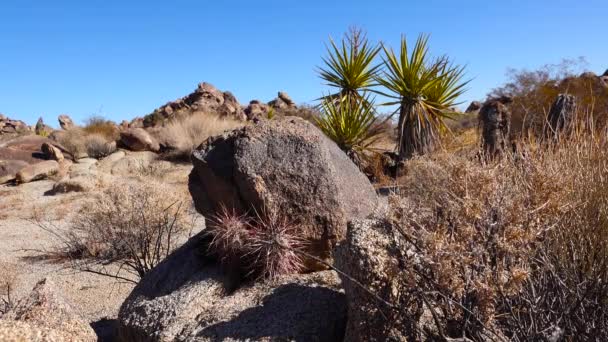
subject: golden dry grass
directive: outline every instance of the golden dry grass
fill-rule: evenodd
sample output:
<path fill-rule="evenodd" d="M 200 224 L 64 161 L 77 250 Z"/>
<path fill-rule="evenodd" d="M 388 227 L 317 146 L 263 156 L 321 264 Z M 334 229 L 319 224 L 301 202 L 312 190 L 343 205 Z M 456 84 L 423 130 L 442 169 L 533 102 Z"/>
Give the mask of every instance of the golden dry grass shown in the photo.
<path fill-rule="evenodd" d="M 174 149 L 171 153 L 173 157 L 182 158 L 189 158 L 190 153 L 203 142 L 208 138 L 236 128 L 242 127 L 245 123 L 229 118 L 223 118 L 216 115 L 212 115 L 199 112 L 195 112 L 190 115 L 175 119 L 169 123 L 158 132 L 159 141 L 165 142 Z"/>

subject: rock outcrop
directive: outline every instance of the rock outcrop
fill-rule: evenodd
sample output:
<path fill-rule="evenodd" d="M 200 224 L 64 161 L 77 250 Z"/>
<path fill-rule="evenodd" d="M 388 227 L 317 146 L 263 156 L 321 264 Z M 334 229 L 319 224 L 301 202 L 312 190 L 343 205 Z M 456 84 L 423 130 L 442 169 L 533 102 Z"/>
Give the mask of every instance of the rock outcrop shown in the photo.
<path fill-rule="evenodd" d="M 0 185 L 11 181 L 15 179 L 18 172 L 25 167 L 29 165 L 27 162 L 20 160 L 0 160 Z"/>
<path fill-rule="evenodd" d="M 0 135 L 5 134 L 9 134 L 26 132 L 30 130 L 29 126 L 24 122 L 20 120 L 13 120 L 2 114 L 0 114 Z"/>
<path fill-rule="evenodd" d="M 209 83 L 204 82 L 199 84 L 196 90 L 192 93 L 180 99 L 168 103 L 158 108 L 144 119 L 143 123 L 145 127 L 155 126 L 166 120 L 185 113 L 198 112 L 203 112 L 207 114 L 216 114 L 222 116 L 229 116 L 241 120 L 245 119 L 243 111 L 239 103 L 233 94 L 227 91 L 222 92 Z"/>
<path fill-rule="evenodd" d="M 243 284 L 235 289 L 229 277 L 225 275 L 215 261 L 203 256 L 206 237 L 201 233 L 191 239 L 145 276 L 135 288 L 120 308 L 118 333 L 119 341 L 287 341 L 341 341 L 346 320 L 346 311 L 343 293 L 339 289 L 339 279 L 333 270 L 302 275 L 285 276 L 273 282 L 261 282 Z"/>
<path fill-rule="evenodd" d="M 36 285 L 30 295 L 20 300 L 7 312 L 3 315 L 0 321 L 0 340 L 5 341 L 91 341 L 97 341 L 97 337 L 89 324 L 75 313 L 68 303 L 57 294 L 51 281 L 45 278 Z"/>
<path fill-rule="evenodd" d="M 487 156 L 492 157 L 502 152 L 508 147 L 511 121 L 511 112 L 507 104 L 511 103 L 511 99 L 507 97 L 500 97 L 502 98 L 490 99 L 484 103 L 479 112 L 479 119 L 482 126 L 482 135 L 484 151 L 486 152 Z"/>
<path fill-rule="evenodd" d="M 47 142 L 46 142 L 41 145 L 41 147 L 42 153 L 45 155 L 46 159 L 59 161 L 59 162 L 64 160 L 64 156 L 60 149 L 57 147 Z"/>
<path fill-rule="evenodd" d="M 334 244 L 345 237 L 347 220 L 367 217 L 376 207 L 377 199 L 374 189 L 368 180 L 336 144 L 328 138 L 314 125 L 296 116 L 263 121 L 217 137 L 211 138 L 192 154 L 193 170 L 190 176 L 190 191 L 198 211 L 206 217 L 211 217 L 223 206 L 245 213 L 268 211 L 279 212 L 293 220 L 299 228 L 301 237 L 309 241 L 309 252 L 320 258 L 330 258 Z"/>
<path fill-rule="evenodd" d="M 145 129 L 141 128 L 131 128 L 120 132 L 120 140 L 123 145 L 129 149 L 133 151 L 147 151 L 158 152 L 160 148 L 159 144 L 154 137 L 151 136 Z"/>

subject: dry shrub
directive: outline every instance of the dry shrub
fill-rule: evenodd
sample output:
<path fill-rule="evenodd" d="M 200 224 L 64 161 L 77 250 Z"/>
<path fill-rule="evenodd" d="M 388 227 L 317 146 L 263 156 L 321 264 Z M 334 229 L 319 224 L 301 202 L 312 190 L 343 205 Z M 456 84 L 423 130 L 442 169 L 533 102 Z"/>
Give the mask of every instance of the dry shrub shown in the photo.
<path fill-rule="evenodd" d="M 586 62 L 582 58 L 578 60 L 564 60 L 560 63 L 555 65 L 546 65 L 536 70 L 508 70 L 509 81 L 504 85 L 495 89 L 489 94 L 490 98 L 494 97 L 509 96 L 514 100 L 509 106 L 512 114 L 511 132 L 515 136 L 521 133 L 525 133 L 529 130 L 539 135 L 542 133 L 550 107 L 559 93 L 565 93 L 573 95 L 577 98 L 577 104 L 582 110 L 589 113 L 595 112 L 595 127 L 604 127 L 608 122 L 608 87 L 602 85 L 598 77 L 578 76 L 585 68 Z"/>
<path fill-rule="evenodd" d="M 14 301 L 13 294 L 17 281 L 18 281 L 17 266 L 13 264 L 5 262 L 0 262 L 0 317 L 10 309 L 14 305 Z"/>
<path fill-rule="evenodd" d="M 109 141 L 107 137 L 97 133 L 87 135 L 84 139 L 84 145 L 88 156 L 93 158 L 100 159 L 105 157 L 115 152 L 116 150 L 116 143 L 113 141 Z"/>
<path fill-rule="evenodd" d="M 227 117 L 222 118 L 216 115 L 212 115 L 198 112 L 189 115 L 174 119 L 159 131 L 159 141 L 163 141 L 170 145 L 172 150 L 168 157 L 172 158 L 189 160 L 190 153 L 209 137 L 221 134 L 222 132 L 235 129 L 241 127 L 244 123 Z"/>
<path fill-rule="evenodd" d="M 296 107 L 292 107 L 281 109 L 274 109 L 274 114 L 278 116 L 295 116 L 299 117 L 316 125 L 318 121 L 317 120 L 321 117 L 321 113 L 318 107 L 307 105 L 300 105 Z"/>
<path fill-rule="evenodd" d="M 88 135 L 95 134 L 104 136 L 108 141 L 115 141 L 119 139 L 119 132 L 118 127 L 115 123 L 100 116 L 92 116 L 85 120 L 85 125 L 82 130 Z"/>
<path fill-rule="evenodd" d="M 608 144 L 605 137 L 597 138 L 588 133 L 571 137 L 559 145 L 541 146 L 532 141 L 521 143 L 524 153 L 483 164 L 475 160 L 444 153 L 415 158 L 407 164 L 400 195 L 391 198 L 391 215 L 387 218 L 396 234 L 401 253 L 397 257 L 401 266 L 396 279 L 397 290 L 387 299 L 399 308 L 389 319 L 408 330 L 405 334 L 424 330 L 420 322 L 424 311 L 431 311 L 439 335 L 452 338 L 465 337 L 475 340 L 548 340 L 554 337 L 570 340 L 582 338 L 605 340 L 608 336 L 608 212 Z"/>
<path fill-rule="evenodd" d="M 212 238 L 209 249 L 230 272 L 240 273 L 242 277 L 250 277 L 274 279 L 282 275 L 297 273 L 302 269 L 302 259 L 299 252 L 303 246 L 303 241 L 297 237 L 296 226 L 286 217 L 278 213 L 266 211 L 257 214 L 253 217 L 224 208 L 214 218 L 208 228 L 208 233 Z"/>
<path fill-rule="evenodd" d="M 62 145 L 75 160 L 79 155 L 87 154 L 87 149 L 85 145 L 85 134 L 82 130 L 77 128 L 75 128 L 62 132 L 57 138 L 58 143 Z"/>
<path fill-rule="evenodd" d="M 186 203 L 167 186 L 147 180 L 147 182 L 115 184 L 93 200 L 84 204 L 72 221 L 72 230 L 62 235 L 63 247 L 54 253 L 57 257 L 70 259 L 76 269 L 111 276 L 123 280 L 136 282 L 131 278 L 122 277 L 108 271 L 104 266 L 116 262 L 120 267 L 138 278 L 142 277 L 170 253 L 189 234 L 194 223 L 190 219 Z"/>

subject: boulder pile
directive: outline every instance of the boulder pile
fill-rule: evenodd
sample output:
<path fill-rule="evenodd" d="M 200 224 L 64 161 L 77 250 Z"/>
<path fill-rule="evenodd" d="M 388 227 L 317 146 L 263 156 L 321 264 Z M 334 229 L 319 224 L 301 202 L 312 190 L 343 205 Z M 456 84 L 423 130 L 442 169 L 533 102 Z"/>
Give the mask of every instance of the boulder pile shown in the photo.
<path fill-rule="evenodd" d="M 4 134 L 19 133 L 26 132 L 30 130 L 29 126 L 25 122 L 18 120 L 11 119 L 4 115 L 0 113 L 0 135 Z"/>

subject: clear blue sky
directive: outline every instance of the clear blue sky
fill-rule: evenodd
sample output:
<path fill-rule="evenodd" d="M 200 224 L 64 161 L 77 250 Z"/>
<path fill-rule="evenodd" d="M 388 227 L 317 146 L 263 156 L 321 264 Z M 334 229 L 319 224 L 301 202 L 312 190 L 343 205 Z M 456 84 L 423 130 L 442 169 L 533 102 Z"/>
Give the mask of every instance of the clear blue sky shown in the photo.
<path fill-rule="evenodd" d="M 534 68 L 566 58 L 586 57 L 590 70 L 601 74 L 608 66 L 607 22 L 608 0 L 594 0 L 432 1 L 285 1 L 134 1 L 94 0 L 60 1 L 1 0 L 0 7 L 0 112 L 33 123 L 41 115 L 48 124 L 56 126 L 56 116 L 65 112 L 79 122 L 92 114 L 101 114 L 116 121 L 146 114 L 166 102 L 188 94 L 202 81 L 210 82 L 223 90 L 231 90 L 243 104 L 255 98 L 266 101 L 274 98 L 278 90 L 286 90 L 296 102 L 311 102 L 326 90 L 314 69 L 320 65 L 327 36 L 339 37 L 351 24 L 366 28 L 369 38 L 397 46 L 401 33 L 412 39 L 422 32 L 431 34 L 431 49 L 434 54 L 447 54 L 458 63 L 467 64 L 467 77 L 474 78 L 463 101 L 483 98 L 490 89 L 504 82 L 507 67 Z"/>

